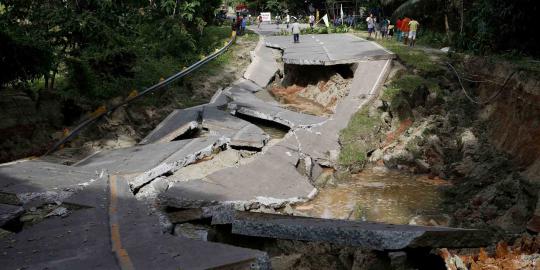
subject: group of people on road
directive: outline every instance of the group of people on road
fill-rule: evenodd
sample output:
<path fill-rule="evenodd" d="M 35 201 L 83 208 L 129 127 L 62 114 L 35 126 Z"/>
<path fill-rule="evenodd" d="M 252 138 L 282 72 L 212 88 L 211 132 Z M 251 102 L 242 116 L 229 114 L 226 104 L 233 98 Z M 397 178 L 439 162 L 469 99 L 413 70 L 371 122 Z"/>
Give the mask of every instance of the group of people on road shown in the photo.
<path fill-rule="evenodd" d="M 408 45 L 411 47 L 415 45 L 418 27 L 420 26 L 419 22 L 413 19 L 406 17 L 399 17 L 397 20 L 395 25 L 391 23 L 390 19 L 384 18 L 380 20 L 372 14 L 366 18 L 366 20 L 368 31 L 368 37 L 377 39 L 380 32 L 380 38 L 392 38 L 395 34 L 398 42 L 404 41 L 402 42 L 406 45 Z"/>
<path fill-rule="evenodd" d="M 248 18 L 239 14 L 238 14 L 236 18 L 232 20 L 232 31 L 235 31 L 237 35 L 243 35 L 245 32 L 246 27 L 248 19 Z"/>
<path fill-rule="evenodd" d="M 399 17 L 396 23 L 396 27 L 397 31 L 396 35 L 397 37 L 397 41 L 399 42 L 403 41 L 404 45 L 414 46 L 416 41 L 417 31 L 420 24 L 413 17 L 412 19 L 407 17 Z"/>

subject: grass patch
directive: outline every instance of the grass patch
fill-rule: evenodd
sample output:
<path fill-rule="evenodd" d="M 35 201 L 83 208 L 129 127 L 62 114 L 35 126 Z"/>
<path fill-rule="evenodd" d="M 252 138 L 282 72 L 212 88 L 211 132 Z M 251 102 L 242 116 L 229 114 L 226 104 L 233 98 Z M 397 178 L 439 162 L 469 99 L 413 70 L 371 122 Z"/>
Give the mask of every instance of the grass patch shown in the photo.
<path fill-rule="evenodd" d="M 378 117 L 374 116 L 370 117 L 369 114 L 368 109 L 363 109 L 353 115 L 347 127 L 340 132 L 340 140 L 342 147 L 339 157 L 339 164 L 344 167 L 356 169 L 361 169 L 367 161 L 367 152 L 370 150 L 371 146 L 369 139 L 372 135 L 374 128 L 378 123 Z"/>
<path fill-rule="evenodd" d="M 376 39 L 378 40 L 373 40 L 389 50 L 395 53 L 396 55 L 403 64 L 409 68 L 417 70 L 419 73 L 427 75 L 434 74 L 440 74 L 444 70 L 441 65 L 440 62 L 445 60 L 446 56 L 443 54 L 429 52 L 429 48 L 410 47 L 400 42 L 398 42 L 394 39 Z M 354 35 L 367 39 L 367 32 L 363 31 L 356 31 Z"/>
<path fill-rule="evenodd" d="M 410 94 L 419 87 L 426 86 L 429 92 L 440 93 L 441 89 L 436 80 L 434 79 L 426 79 L 418 75 L 410 74 L 405 74 L 400 77 L 391 83 L 383 92 L 380 98 L 385 101 L 390 102 L 396 97 L 396 95 L 402 91 L 406 91 L 406 94 Z"/>

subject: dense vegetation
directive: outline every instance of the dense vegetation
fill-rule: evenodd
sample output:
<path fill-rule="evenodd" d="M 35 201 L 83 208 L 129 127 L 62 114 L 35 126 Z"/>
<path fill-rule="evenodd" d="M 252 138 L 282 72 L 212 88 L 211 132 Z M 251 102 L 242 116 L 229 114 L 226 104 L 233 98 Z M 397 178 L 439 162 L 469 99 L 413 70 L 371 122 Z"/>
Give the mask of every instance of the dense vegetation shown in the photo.
<path fill-rule="evenodd" d="M 95 99 L 105 99 L 125 94 L 129 91 L 156 83 L 160 77 L 167 76 L 223 45 L 223 40 L 229 33 L 221 28 L 207 27 L 222 1 L 218 0 L 203 1 L 149 0 L 128 0 L 122 1 L 100 0 L 69 0 L 63 1 L 7 0 L 0 3 L 0 50 L 1 54 L 0 87 L 24 89 L 37 96 L 44 90 L 53 91 L 65 97 L 74 98 L 83 97 Z"/>

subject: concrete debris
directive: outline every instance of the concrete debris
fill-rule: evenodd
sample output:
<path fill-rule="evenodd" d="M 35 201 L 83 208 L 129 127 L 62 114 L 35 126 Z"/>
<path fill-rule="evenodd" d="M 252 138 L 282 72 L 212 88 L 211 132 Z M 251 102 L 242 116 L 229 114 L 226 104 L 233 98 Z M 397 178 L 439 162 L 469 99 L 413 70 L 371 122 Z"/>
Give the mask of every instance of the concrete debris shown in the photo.
<path fill-rule="evenodd" d="M 67 208 L 63 207 L 60 207 L 56 208 L 45 216 L 45 217 L 58 216 L 65 217 L 69 215 L 69 210 Z"/>

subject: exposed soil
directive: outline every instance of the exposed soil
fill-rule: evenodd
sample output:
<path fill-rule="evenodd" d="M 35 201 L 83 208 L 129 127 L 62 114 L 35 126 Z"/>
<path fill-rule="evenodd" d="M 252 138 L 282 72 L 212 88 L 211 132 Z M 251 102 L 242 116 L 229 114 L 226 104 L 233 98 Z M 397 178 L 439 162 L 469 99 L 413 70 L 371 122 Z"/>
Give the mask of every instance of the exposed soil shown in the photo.
<path fill-rule="evenodd" d="M 309 66 L 285 65 L 285 76 L 281 81 L 277 81 L 268 87 L 270 92 L 276 100 L 286 105 L 286 108 L 295 111 L 308 114 L 323 116 L 332 114 L 339 100 L 347 95 L 352 80 L 353 72 L 349 65 L 339 65 L 331 67 Z"/>

